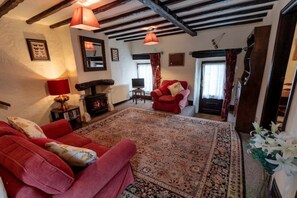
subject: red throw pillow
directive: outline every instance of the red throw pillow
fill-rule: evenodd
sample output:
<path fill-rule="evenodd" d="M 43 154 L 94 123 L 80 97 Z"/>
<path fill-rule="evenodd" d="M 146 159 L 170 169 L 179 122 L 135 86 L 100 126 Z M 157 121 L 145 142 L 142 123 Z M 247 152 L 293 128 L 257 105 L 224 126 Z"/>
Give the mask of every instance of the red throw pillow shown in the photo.
<path fill-rule="evenodd" d="M 171 80 L 173 81 L 167 80 L 166 81 L 162 83 L 161 87 L 159 89 L 162 93 L 164 95 L 171 95 L 170 90 L 169 91 L 168 86 L 172 85 L 174 83 L 179 81 L 175 80 Z"/>
<path fill-rule="evenodd" d="M 13 135 L 18 136 L 23 138 L 28 139 L 26 135 L 25 135 L 21 132 L 13 128 L 9 125 L 6 123 L 2 121 L 0 121 L 0 137 L 6 135 Z"/>
<path fill-rule="evenodd" d="M 37 188 L 49 194 L 60 194 L 65 192 L 72 184 L 74 180 L 74 175 L 70 167 L 61 159 L 55 155 L 37 146 L 25 139 L 15 136 L 9 135 L 0 137 L 0 165 L 13 174 L 21 181 L 26 184 Z"/>

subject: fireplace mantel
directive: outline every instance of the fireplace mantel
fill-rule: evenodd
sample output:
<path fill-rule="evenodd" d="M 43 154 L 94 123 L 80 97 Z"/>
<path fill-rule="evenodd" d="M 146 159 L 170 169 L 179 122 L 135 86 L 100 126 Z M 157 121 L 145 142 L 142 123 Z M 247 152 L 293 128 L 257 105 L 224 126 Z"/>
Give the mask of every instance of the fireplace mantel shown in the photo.
<path fill-rule="evenodd" d="M 92 92 L 93 95 L 95 90 L 95 89 L 97 85 L 114 85 L 114 80 L 110 79 L 100 79 L 102 80 L 97 80 L 81 83 L 75 85 L 75 88 L 79 91 L 81 91 L 91 88 Z"/>

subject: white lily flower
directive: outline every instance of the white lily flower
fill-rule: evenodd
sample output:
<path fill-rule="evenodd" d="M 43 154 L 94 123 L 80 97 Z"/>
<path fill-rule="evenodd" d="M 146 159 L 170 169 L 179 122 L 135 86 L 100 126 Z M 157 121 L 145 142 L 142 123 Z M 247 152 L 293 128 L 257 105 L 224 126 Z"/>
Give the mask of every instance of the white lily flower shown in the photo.
<path fill-rule="evenodd" d="M 281 124 L 275 124 L 275 123 L 271 121 L 271 131 L 272 133 L 276 133 L 278 130 L 279 132 L 279 128 Z"/>
<path fill-rule="evenodd" d="M 288 176 L 292 175 L 297 172 L 297 166 L 292 163 L 294 159 L 295 158 L 288 158 L 286 159 L 281 156 L 278 154 L 276 154 L 276 160 L 266 159 L 265 160 L 271 164 L 278 165 L 273 171 L 277 171 L 284 170 L 285 172 Z"/>
<path fill-rule="evenodd" d="M 257 122 L 253 122 L 252 124 L 255 130 L 258 134 L 261 134 L 262 133 L 262 129 Z"/>
<path fill-rule="evenodd" d="M 255 142 L 254 145 L 256 148 L 262 148 L 263 146 L 264 144 L 265 146 L 265 139 L 263 139 L 263 137 L 261 135 L 257 134 L 251 139 Z"/>
<path fill-rule="evenodd" d="M 279 144 L 281 148 L 282 154 L 283 152 L 283 157 L 287 159 L 288 158 L 292 158 L 297 157 L 297 143 L 296 143 L 294 138 L 289 138 L 286 140 L 277 139 L 277 141 Z"/>
<path fill-rule="evenodd" d="M 289 133 L 283 132 L 278 133 L 280 134 L 275 133 L 274 135 L 276 139 L 286 140 L 292 137 L 287 134 Z"/>

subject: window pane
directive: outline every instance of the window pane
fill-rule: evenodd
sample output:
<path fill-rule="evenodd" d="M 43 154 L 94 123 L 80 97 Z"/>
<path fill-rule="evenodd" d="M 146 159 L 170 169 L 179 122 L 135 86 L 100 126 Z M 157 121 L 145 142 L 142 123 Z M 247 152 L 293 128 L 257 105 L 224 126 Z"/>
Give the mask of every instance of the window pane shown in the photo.
<path fill-rule="evenodd" d="M 225 63 L 206 63 L 204 64 L 203 65 L 203 83 L 202 94 L 202 98 L 207 98 L 222 99 L 224 98 L 224 94 L 225 74 Z"/>
<path fill-rule="evenodd" d="M 144 78 L 144 82 L 145 88 L 143 89 L 147 92 L 151 92 L 152 90 L 152 83 L 153 85 L 152 78 L 152 69 L 150 64 L 138 64 L 138 78 Z"/>

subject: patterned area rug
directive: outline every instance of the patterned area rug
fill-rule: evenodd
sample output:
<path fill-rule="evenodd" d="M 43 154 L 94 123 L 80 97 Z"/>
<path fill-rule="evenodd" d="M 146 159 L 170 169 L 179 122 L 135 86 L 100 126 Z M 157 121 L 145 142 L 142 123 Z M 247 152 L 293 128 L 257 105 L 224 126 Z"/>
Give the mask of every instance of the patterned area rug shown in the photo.
<path fill-rule="evenodd" d="M 240 141 L 238 136 L 229 123 L 225 123 L 175 115 L 167 113 L 134 108 L 128 108 L 77 131 L 79 133 L 99 143 L 110 147 L 114 145 L 123 138 L 128 138 L 136 142 L 137 148 L 137 154 L 132 158 L 131 162 L 136 179 L 136 183 L 128 187 L 121 197 L 129 197 L 133 198 L 140 197 L 228 197 L 243 197 L 242 164 L 241 148 Z"/>

